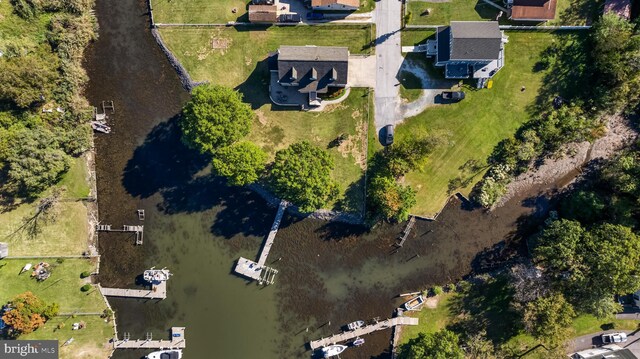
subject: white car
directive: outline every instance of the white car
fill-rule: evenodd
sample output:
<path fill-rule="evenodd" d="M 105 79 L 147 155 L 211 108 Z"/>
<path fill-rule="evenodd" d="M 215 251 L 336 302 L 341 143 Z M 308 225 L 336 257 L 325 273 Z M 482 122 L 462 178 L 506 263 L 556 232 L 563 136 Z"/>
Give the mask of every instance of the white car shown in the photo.
<path fill-rule="evenodd" d="M 604 344 L 619 343 L 625 342 L 627 341 L 627 337 L 626 333 L 621 332 L 619 333 L 610 333 L 602 334 L 601 339 L 602 337 L 602 341 Z"/>

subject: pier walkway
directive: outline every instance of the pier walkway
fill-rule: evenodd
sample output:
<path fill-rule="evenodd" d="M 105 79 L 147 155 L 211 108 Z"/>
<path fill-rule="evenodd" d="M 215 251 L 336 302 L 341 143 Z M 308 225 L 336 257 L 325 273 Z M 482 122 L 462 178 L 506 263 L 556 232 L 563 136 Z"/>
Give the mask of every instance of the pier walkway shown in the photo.
<path fill-rule="evenodd" d="M 396 317 L 386 320 L 377 322 L 373 324 L 362 327 L 355 330 L 333 335 L 329 337 L 314 341 L 309 343 L 311 349 L 314 350 L 340 342 L 344 342 L 373 332 L 390 328 L 400 325 L 418 325 L 418 318 L 408 317 Z"/>
<path fill-rule="evenodd" d="M 270 231 L 264 243 L 257 262 L 241 257 L 238 260 L 234 270 L 237 273 L 241 275 L 257 281 L 261 284 L 273 284 L 275 277 L 278 271 L 265 265 L 271 248 L 273 244 L 286 208 L 289 204 L 283 199 L 280 204 Z"/>
<path fill-rule="evenodd" d="M 171 336 L 170 340 L 152 340 L 150 335 L 146 335 L 148 339 L 142 340 L 129 340 L 127 332 L 125 334 L 125 339 L 119 340 L 116 338 L 112 341 L 113 349 L 182 349 L 186 347 L 186 340 L 184 335 L 185 327 L 171 327 Z"/>
<path fill-rule="evenodd" d="M 100 291 L 104 296 L 117 297 L 137 298 L 148 299 L 166 299 L 167 293 L 167 285 L 165 281 L 164 281 L 156 285 L 152 285 L 151 290 L 124 289 L 116 288 L 107 288 L 99 287 Z"/>
<path fill-rule="evenodd" d="M 400 239 L 400 242 L 396 244 L 396 246 L 401 247 L 405 244 L 404 243 L 407 239 L 415 223 L 415 218 L 414 216 L 410 216 L 409 220 L 406 227 L 405 228 L 402 235 L 399 239 Z"/>

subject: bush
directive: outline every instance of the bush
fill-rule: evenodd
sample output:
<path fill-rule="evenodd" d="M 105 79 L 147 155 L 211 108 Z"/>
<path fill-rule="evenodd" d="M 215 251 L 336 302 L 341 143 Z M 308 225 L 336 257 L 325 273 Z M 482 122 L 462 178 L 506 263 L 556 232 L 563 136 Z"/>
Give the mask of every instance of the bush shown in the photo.
<path fill-rule="evenodd" d="M 82 292 L 86 292 L 90 290 L 93 287 L 90 284 L 86 284 L 82 286 L 81 289 Z"/>
<path fill-rule="evenodd" d="M 455 292 L 457 288 L 456 284 L 452 283 L 451 283 L 447 285 L 447 291 L 453 293 L 451 292 Z"/>
<path fill-rule="evenodd" d="M 401 222 L 408 219 L 410 209 L 416 204 L 415 191 L 409 186 L 403 186 L 397 183 L 394 178 L 383 176 L 377 176 L 371 179 L 368 192 L 370 207 L 370 211 L 386 220 Z"/>
<path fill-rule="evenodd" d="M 85 271 L 81 273 L 80 277 L 82 278 L 86 278 L 92 275 L 91 274 L 89 271 Z"/>
<path fill-rule="evenodd" d="M 57 258 L 56 261 L 58 264 L 63 264 L 65 260 L 64 258 Z"/>
<path fill-rule="evenodd" d="M 444 293 L 442 286 L 434 286 L 433 288 L 432 286 L 432 291 L 436 296 L 440 295 Z"/>

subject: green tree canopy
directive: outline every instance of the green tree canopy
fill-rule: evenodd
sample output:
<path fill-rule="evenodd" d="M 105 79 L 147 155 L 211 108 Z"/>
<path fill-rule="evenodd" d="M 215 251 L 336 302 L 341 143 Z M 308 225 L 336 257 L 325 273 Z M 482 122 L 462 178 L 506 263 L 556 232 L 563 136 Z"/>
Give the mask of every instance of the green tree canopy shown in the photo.
<path fill-rule="evenodd" d="M 404 221 L 408 219 L 410 209 L 416 204 L 415 191 L 409 186 L 403 186 L 397 183 L 394 178 L 385 176 L 375 176 L 370 182 L 368 193 L 369 199 L 373 212 L 387 220 Z"/>
<path fill-rule="evenodd" d="M 0 58 L 0 100 L 9 101 L 22 108 L 26 108 L 37 102 L 41 102 L 41 96 L 48 98 L 56 84 L 57 76 L 56 70 L 57 66 L 57 57 L 49 56 L 44 56 L 29 55 L 4 59 Z"/>
<path fill-rule="evenodd" d="M 291 201 L 298 205 L 301 211 L 308 212 L 319 209 L 337 196 L 338 190 L 338 185 L 331 177 L 331 172 L 335 166 L 333 160 L 327 152 L 310 144 L 305 140 L 291 145 L 287 148 L 277 152 L 270 173 L 270 181 L 275 192 L 280 197 Z"/>
<path fill-rule="evenodd" d="M 240 93 L 230 88 L 216 85 L 203 85 L 195 88 L 192 92 L 192 98 L 183 108 L 180 124 L 183 134 L 183 139 L 186 144 L 204 154 L 211 154 L 220 148 L 228 146 L 238 141 L 249 133 L 254 115 L 249 105 L 242 102 L 242 97 Z"/>
<path fill-rule="evenodd" d="M 525 326 L 525 329 L 535 337 L 547 344 L 555 346 L 563 342 L 569 335 L 569 328 L 576 313 L 570 303 L 568 303 L 563 295 L 559 293 L 554 293 L 546 297 L 541 297 L 527 304 L 525 308 L 523 321 Z"/>
<path fill-rule="evenodd" d="M 249 184 L 257 181 L 261 173 L 264 171 L 267 158 L 266 154 L 259 146 L 247 141 L 234 144 L 216 151 L 212 160 L 213 170 L 218 174 L 226 177 L 231 185 L 240 186 Z"/>
<path fill-rule="evenodd" d="M 582 244 L 585 231 L 580 222 L 562 219 L 550 223 L 541 233 L 537 239 L 537 245 L 534 250 L 534 254 L 537 261 L 549 272 L 556 277 L 570 275 L 575 278 L 578 277 L 581 281 L 584 276 L 583 272 L 588 269 L 584 267 L 583 257 L 580 254 L 579 248 Z"/>
<path fill-rule="evenodd" d="M 451 331 L 444 329 L 434 333 L 421 333 L 416 337 L 411 339 L 406 343 L 400 346 L 398 357 L 400 359 L 464 359 L 464 353 L 460 347 L 458 335 Z"/>
<path fill-rule="evenodd" d="M 62 175 L 69 169 L 71 159 L 60 149 L 55 135 L 50 131 L 42 127 L 38 127 L 33 129 L 25 128 L 18 130 L 13 137 L 12 146 L 9 151 L 6 161 L 7 184 L 5 189 L 12 193 L 30 196 L 40 192 L 58 181 Z"/>

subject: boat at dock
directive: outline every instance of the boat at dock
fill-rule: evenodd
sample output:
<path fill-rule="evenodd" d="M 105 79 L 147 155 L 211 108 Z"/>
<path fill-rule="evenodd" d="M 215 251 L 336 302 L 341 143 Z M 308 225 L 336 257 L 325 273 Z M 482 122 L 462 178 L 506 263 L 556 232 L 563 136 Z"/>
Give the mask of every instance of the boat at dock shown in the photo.
<path fill-rule="evenodd" d="M 178 349 L 172 349 L 170 350 L 162 350 L 153 352 L 144 357 L 146 358 L 144 359 L 181 359 L 182 357 L 182 350 Z"/>
<path fill-rule="evenodd" d="M 348 348 L 347 346 L 338 344 L 335 344 L 330 346 L 322 348 L 323 358 L 329 358 L 341 354 L 344 350 Z"/>
<path fill-rule="evenodd" d="M 355 339 L 351 344 L 356 347 L 363 345 L 365 342 L 366 341 L 362 338 L 359 337 Z"/>
<path fill-rule="evenodd" d="M 365 324 L 365 322 L 361 320 L 358 320 L 348 324 L 347 327 L 350 330 L 355 330 L 360 328 L 364 326 Z"/>
<path fill-rule="evenodd" d="M 158 284 L 162 282 L 167 281 L 172 274 L 166 269 L 156 269 L 152 268 L 144 271 L 143 275 L 143 279 L 147 282 L 153 284 Z"/>
<path fill-rule="evenodd" d="M 105 124 L 98 121 L 91 121 L 91 126 L 94 131 L 108 134 L 109 133 L 111 132 L 111 128 Z"/>
<path fill-rule="evenodd" d="M 424 296 L 420 295 L 410 300 L 403 305 L 406 310 L 415 310 L 422 306 L 425 301 Z"/>

